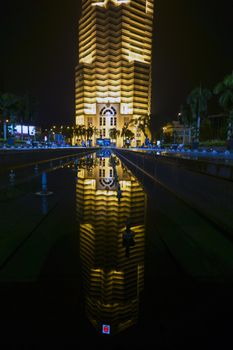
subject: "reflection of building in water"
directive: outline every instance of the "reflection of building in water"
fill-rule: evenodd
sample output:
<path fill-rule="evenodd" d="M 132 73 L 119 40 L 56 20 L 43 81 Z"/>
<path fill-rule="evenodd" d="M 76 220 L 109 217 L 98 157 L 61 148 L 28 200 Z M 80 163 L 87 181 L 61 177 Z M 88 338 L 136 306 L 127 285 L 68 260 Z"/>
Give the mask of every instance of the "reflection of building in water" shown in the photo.
<path fill-rule="evenodd" d="M 109 164 L 110 158 L 99 158 L 99 165 L 90 170 L 80 169 L 77 187 L 77 213 L 80 224 L 80 250 L 85 293 L 86 312 L 88 318 L 99 331 L 103 323 L 111 325 L 111 333 L 116 333 L 130 327 L 138 321 L 139 295 L 143 287 L 144 269 L 144 246 L 146 195 L 135 179 L 119 165 L 116 166 L 118 179 L 117 183 L 114 178 L 115 170 Z M 128 220 L 130 220 L 132 236 L 128 242 L 131 247 L 127 248 L 127 234 L 124 240 L 123 238 Z M 119 184 L 122 194 L 120 200 L 117 196 L 117 188 Z"/>

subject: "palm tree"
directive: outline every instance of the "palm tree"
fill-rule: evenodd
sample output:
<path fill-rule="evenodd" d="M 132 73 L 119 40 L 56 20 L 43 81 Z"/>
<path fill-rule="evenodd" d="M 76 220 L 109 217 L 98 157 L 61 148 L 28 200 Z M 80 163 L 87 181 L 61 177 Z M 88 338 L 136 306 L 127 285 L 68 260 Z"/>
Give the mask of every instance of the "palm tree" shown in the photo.
<path fill-rule="evenodd" d="M 73 137 L 74 135 L 74 131 L 73 127 L 67 126 L 66 125 L 63 129 L 62 133 L 68 141 L 68 142 L 72 142 Z"/>
<path fill-rule="evenodd" d="M 109 135 L 112 140 L 117 140 L 117 137 L 121 136 L 120 135 L 120 130 L 115 129 L 117 128 L 113 128 L 109 130 Z"/>
<path fill-rule="evenodd" d="M 229 75 L 225 77 L 223 81 L 218 84 L 217 85 L 214 89 L 214 94 L 219 95 L 219 103 L 222 108 L 228 113 L 227 130 L 227 138 L 228 146 L 230 146 L 229 144 L 233 138 L 233 72 Z"/>
<path fill-rule="evenodd" d="M 189 105 L 185 104 L 184 104 L 180 106 L 179 121 L 184 127 L 183 132 L 183 145 L 185 142 L 185 129 L 188 128 L 189 132 L 189 144 L 191 141 L 191 137 L 190 133 L 192 122 L 192 114 Z"/>
<path fill-rule="evenodd" d="M 137 126 L 138 124 L 138 129 L 142 131 L 144 135 L 146 140 L 146 145 L 149 141 L 149 134 L 151 139 L 151 115 L 145 115 L 140 117 L 139 116 Z"/>
<path fill-rule="evenodd" d="M 77 138 L 79 139 L 80 136 L 82 141 L 83 137 L 83 136 L 87 135 L 86 134 L 86 130 L 84 125 L 77 125 L 75 128 L 74 132 Z"/>
<path fill-rule="evenodd" d="M 124 125 L 121 131 L 121 137 L 123 137 L 123 144 L 125 144 L 125 140 L 127 137 L 126 135 L 129 130 L 130 132 L 129 127 L 132 124 L 136 125 L 138 122 L 138 120 L 136 119 L 132 119 L 129 121 L 124 123 Z M 128 135 L 130 134 L 129 132 Z"/>
<path fill-rule="evenodd" d="M 128 125 L 129 124 L 125 123 L 121 131 L 121 136 L 123 139 L 123 144 L 125 144 L 126 131 L 128 130 Z"/>
<path fill-rule="evenodd" d="M 138 127 L 143 133 L 146 139 L 147 137 L 148 139 L 148 130 L 150 133 L 151 123 L 151 116 L 149 115 L 145 115 L 138 118 Z"/>
<path fill-rule="evenodd" d="M 135 136 L 135 135 L 131 130 L 127 129 L 125 132 L 125 136 L 127 144 L 129 145 L 131 139 L 132 140 Z"/>
<path fill-rule="evenodd" d="M 91 141 L 92 137 L 94 133 L 94 129 L 93 126 L 89 125 L 87 129 L 86 130 L 87 140 L 90 141 Z"/>
<path fill-rule="evenodd" d="M 7 126 L 6 128 L 7 120 L 8 118 L 14 125 L 15 119 L 15 117 L 17 109 L 17 103 L 19 99 L 16 95 L 8 93 L 5 93 L 0 96 L 0 111 L 2 116 L 3 122 L 3 136 L 5 140 L 7 137 Z"/>
<path fill-rule="evenodd" d="M 23 139 L 23 125 L 26 124 L 27 124 L 32 121 L 33 117 L 32 107 L 30 103 L 29 96 L 30 95 L 26 94 L 18 100 L 17 105 L 17 113 L 18 121 L 20 122 L 21 126 L 21 139 Z"/>
<path fill-rule="evenodd" d="M 200 85 L 200 87 L 194 89 L 189 95 L 187 99 L 187 104 L 190 106 L 192 114 L 193 124 L 193 133 L 195 143 L 199 144 L 200 132 L 200 125 L 201 121 L 204 117 L 207 111 L 208 104 L 208 100 L 212 97 L 212 95 L 211 91 L 206 88 L 203 89 Z"/>

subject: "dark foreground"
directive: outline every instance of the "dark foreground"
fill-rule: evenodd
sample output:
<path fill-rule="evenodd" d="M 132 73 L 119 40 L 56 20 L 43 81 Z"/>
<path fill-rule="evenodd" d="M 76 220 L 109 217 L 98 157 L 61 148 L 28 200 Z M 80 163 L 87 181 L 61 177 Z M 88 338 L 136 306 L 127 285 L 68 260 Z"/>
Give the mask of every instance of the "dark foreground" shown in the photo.
<path fill-rule="evenodd" d="M 20 345 L 24 348 L 46 349 L 50 348 L 103 349 L 175 349 L 218 348 L 233 349 L 232 333 L 233 319 L 233 244 L 221 231 L 177 198 L 145 177 L 141 178 L 136 186 L 145 193 L 146 205 L 135 211 L 132 200 L 131 213 L 138 213 L 141 209 L 145 214 L 145 230 L 143 237 L 146 249 L 137 252 L 140 242 L 131 248 L 131 256 L 120 255 L 119 266 L 125 266 L 138 259 L 144 262 L 144 274 L 140 293 L 136 295 L 139 301 L 137 321 L 134 325 L 115 335 L 102 335 L 90 322 L 87 316 L 85 302 L 88 291 L 85 287 L 88 282 L 89 255 L 85 255 L 85 241 L 80 230 L 80 223 L 85 221 L 80 205 L 84 205 L 80 199 L 81 187 L 77 186 L 76 174 L 72 160 L 65 165 L 48 173 L 48 187 L 54 193 L 45 200 L 34 195 L 41 185 L 39 176 L 23 184 L 11 187 L 1 195 L 0 208 L 1 212 L 0 289 L 1 333 L 0 343 L 2 348 L 9 344 L 18 349 Z M 107 226 L 101 221 L 99 232 L 115 233 L 107 218 Z M 97 265 L 99 253 L 94 243 L 89 243 L 87 251 L 95 252 Z M 91 217 L 95 215 L 95 206 L 91 206 Z M 133 291 L 124 295 L 130 300 Z M 79 185 L 82 181 L 82 174 L 79 173 Z M 129 288 L 134 288 L 134 279 Z M 99 298 L 98 294 L 94 294 L 94 299 Z M 124 192 L 121 201 L 123 208 Z M 119 302 L 124 305 L 124 298 Z M 105 214 L 109 210 L 105 206 Z"/>

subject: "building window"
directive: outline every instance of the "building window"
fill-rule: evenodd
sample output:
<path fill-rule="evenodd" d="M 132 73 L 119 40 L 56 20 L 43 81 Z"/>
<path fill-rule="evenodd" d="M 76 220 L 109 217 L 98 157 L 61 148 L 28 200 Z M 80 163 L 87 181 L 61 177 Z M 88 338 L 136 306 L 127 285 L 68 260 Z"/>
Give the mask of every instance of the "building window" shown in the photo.
<path fill-rule="evenodd" d="M 103 137 L 107 136 L 106 135 L 106 131 L 107 130 L 103 129 Z"/>
<path fill-rule="evenodd" d="M 114 126 L 118 125 L 117 124 L 117 118 L 115 116 L 114 121 Z"/>
<path fill-rule="evenodd" d="M 105 177 L 105 169 L 103 169 L 103 177 Z"/>
<path fill-rule="evenodd" d="M 106 118 L 103 118 L 103 126 L 107 125 L 106 124 Z"/>
<path fill-rule="evenodd" d="M 103 159 L 103 166 L 105 166 L 105 159 Z"/>
<path fill-rule="evenodd" d="M 102 126 L 102 117 L 100 117 L 100 126 Z"/>
<path fill-rule="evenodd" d="M 110 175 L 108 176 L 112 177 L 113 175 L 113 171 L 114 170 L 110 169 Z"/>
<path fill-rule="evenodd" d="M 102 169 L 100 169 L 99 172 L 99 177 L 102 177 Z"/>
<path fill-rule="evenodd" d="M 110 123 L 112 127 L 113 125 L 113 118 L 111 116 L 111 120 Z"/>

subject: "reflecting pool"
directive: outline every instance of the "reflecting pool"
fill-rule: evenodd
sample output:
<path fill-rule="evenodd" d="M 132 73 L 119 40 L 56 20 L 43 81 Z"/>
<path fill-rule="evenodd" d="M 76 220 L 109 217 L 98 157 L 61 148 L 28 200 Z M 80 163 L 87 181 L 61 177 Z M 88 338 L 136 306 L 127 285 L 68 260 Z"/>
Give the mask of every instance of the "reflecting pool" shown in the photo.
<path fill-rule="evenodd" d="M 80 162 L 76 190 L 77 198 L 76 205 L 80 236 L 80 256 L 85 298 L 86 315 L 94 327 L 101 333 L 104 325 L 109 325 L 111 334 L 116 334 L 128 328 L 137 323 L 139 311 L 140 295 L 143 289 L 144 283 L 145 226 L 147 197 L 139 183 L 114 155 L 108 156 L 102 154 L 95 157 L 85 159 Z"/>
<path fill-rule="evenodd" d="M 0 212 L 1 218 L 0 241 L 0 279 L 1 335 L 0 344 L 38 345 L 39 349 L 59 347 L 66 349 L 73 345 L 77 348 L 83 346 L 104 349 L 146 349 L 150 347 L 161 349 L 179 349 L 184 344 L 188 349 L 202 345 L 207 348 L 227 342 L 232 344 L 231 333 L 233 322 L 233 242 L 208 220 L 150 178 L 132 166 L 128 165 L 108 149 L 83 157 L 72 157 L 47 163 L 16 173 L 15 180 L 11 182 L 5 175 L 0 192 Z M 38 195 L 46 183 L 46 189 L 51 195 Z"/>

